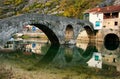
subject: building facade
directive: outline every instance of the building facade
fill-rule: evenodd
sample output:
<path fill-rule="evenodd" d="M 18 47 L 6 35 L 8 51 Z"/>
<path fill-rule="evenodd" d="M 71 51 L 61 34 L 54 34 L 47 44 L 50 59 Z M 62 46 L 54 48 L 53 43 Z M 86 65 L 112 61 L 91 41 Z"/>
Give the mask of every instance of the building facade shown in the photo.
<path fill-rule="evenodd" d="M 99 41 L 105 41 L 106 39 L 113 40 L 114 38 L 114 41 L 120 41 L 120 5 L 116 5 L 112 6 L 109 6 L 101 8 L 94 8 L 86 11 L 84 15 L 84 19 L 87 20 L 89 20 L 93 25 L 94 27 L 94 31 L 95 30 L 99 31 L 96 33 L 96 40 Z M 109 38 L 106 38 L 107 37 Z"/>

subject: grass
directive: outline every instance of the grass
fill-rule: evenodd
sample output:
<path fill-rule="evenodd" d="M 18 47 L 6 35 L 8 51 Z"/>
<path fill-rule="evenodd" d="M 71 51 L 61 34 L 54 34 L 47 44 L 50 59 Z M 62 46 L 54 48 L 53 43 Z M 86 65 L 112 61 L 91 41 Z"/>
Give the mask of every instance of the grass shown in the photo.
<path fill-rule="evenodd" d="M 28 35 L 23 35 L 19 38 L 25 39 L 34 38 L 42 38 L 40 36 L 32 37 Z"/>
<path fill-rule="evenodd" d="M 26 39 L 31 38 L 27 35 L 22 35 L 21 37 L 22 39 Z"/>
<path fill-rule="evenodd" d="M 11 68 L 9 69 L 5 68 L 5 65 L 0 65 L 0 79 L 11 79 L 13 76 L 13 72 Z"/>

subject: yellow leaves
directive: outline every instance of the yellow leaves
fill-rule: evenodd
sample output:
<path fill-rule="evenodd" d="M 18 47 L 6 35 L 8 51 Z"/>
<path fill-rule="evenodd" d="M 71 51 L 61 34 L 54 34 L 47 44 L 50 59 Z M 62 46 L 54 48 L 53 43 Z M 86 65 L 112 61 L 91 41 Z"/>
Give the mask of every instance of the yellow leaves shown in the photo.
<path fill-rule="evenodd" d="M 22 0 L 15 0 L 14 3 L 16 5 L 18 5 L 22 3 L 24 1 Z"/>
<path fill-rule="evenodd" d="M 78 12 L 74 5 L 71 5 L 67 8 L 66 8 L 63 14 L 64 16 L 69 17 L 77 17 L 78 13 Z"/>
<path fill-rule="evenodd" d="M 4 0 L 3 4 L 8 5 L 10 4 L 17 5 L 21 4 L 23 1 L 24 0 Z"/>
<path fill-rule="evenodd" d="M 12 3 L 12 1 L 10 0 L 4 0 L 3 4 L 8 5 Z"/>
<path fill-rule="evenodd" d="M 50 6 L 51 4 L 52 3 L 48 2 L 44 5 L 46 6 Z"/>
<path fill-rule="evenodd" d="M 8 7 L 12 10 L 11 11 L 13 10 L 14 11 L 17 9 L 19 13 L 15 13 L 17 12 L 14 13 L 18 15 L 20 13 L 33 12 L 37 12 L 42 13 L 42 10 L 46 11 L 44 12 L 47 13 L 56 13 L 54 14 L 62 16 L 71 17 L 80 18 L 85 10 L 90 8 L 93 7 L 94 7 L 101 1 L 103 0 L 96 0 L 98 1 L 94 0 L 46 0 L 46 2 L 42 3 L 37 0 L 33 0 L 35 1 L 31 4 L 30 5 L 27 3 L 29 3 L 28 0 L 3 0 L 3 1 L 2 5 L 3 4 L 6 6 L 10 5 L 12 7 Z M 21 8 L 21 4 L 24 4 L 24 6 L 22 7 Z M 5 10 L 0 10 L 0 13 L 3 13 L 1 12 Z M 24 7 L 26 5 L 27 5 L 29 6 Z M 14 10 L 12 9 L 17 8 Z M 6 12 L 7 14 L 7 11 Z"/>
<path fill-rule="evenodd" d="M 2 8 L 0 8 L 0 16 L 2 13 Z"/>
<path fill-rule="evenodd" d="M 30 10 L 29 7 L 25 7 L 27 8 L 23 8 L 22 11 L 23 12 L 28 12 Z"/>
<path fill-rule="evenodd" d="M 70 13 L 68 11 L 64 11 L 63 15 L 67 17 L 70 17 Z"/>
<path fill-rule="evenodd" d="M 18 12 L 16 12 L 16 16 L 20 15 L 20 13 Z"/>
<path fill-rule="evenodd" d="M 67 1 L 66 0 L 62 0 L 61 2 L 60 0 L 60 4 L 59 7 L 60 11 L 63 11 L 65 8 L 67 4 Z"/>
<path fill-rule="evenodd" d="M 61 0 L 63 1 L 60 1 L 60 5 L 59 9 L 60 11 L 64 11 L 63 14 L 63 16 L 70 17 L 74 17 L 78 18 L 80 13 L 79 14 L 80 10 L 79 12 L 79 7 L 77 5 L 77 9 L 75 3 L 78 5 L 79 5 L 80 1 L 78 0 L 78 2 L 77 2 L 73 0 L 69 1 L 65 0 Z"/>

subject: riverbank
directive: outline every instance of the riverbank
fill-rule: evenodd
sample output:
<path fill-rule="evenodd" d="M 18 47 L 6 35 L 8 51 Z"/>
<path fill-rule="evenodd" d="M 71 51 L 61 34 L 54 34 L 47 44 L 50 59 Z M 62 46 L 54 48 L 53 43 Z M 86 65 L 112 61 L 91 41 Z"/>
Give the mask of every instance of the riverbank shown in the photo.
<path fill-rule="evenodd" d="M 18 67 L 12 66 L 14 65 L 10 66 L 10 65 L 8 66 L 4 64 L 5 65 L 0 65 L 0 79 L 120 79 L 120 73 L 118 72 L 113 72 L 115 73 L 110 72 L 106 72 L 106 71 L 103 72 L 102 70 L 94 68 L 84 67 L 80 66 L 80 67 L 63 68 L 53 67 L 55 68 L 48 66 L 50 67 L 46 66 L 43 68 L 37 68 L 32 70 L 31 68 L 30 70 L 28 69 L 29 70 L 22 69 Z M 78 69 L 76 71 L 76 68 L 80 68 Z"/>

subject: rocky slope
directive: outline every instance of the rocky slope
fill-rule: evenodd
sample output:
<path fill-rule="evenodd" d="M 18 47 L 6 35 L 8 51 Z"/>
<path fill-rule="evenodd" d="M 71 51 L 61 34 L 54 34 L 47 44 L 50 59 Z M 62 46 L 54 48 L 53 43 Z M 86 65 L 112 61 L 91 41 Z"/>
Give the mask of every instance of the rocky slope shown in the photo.
<path fill-rule="evenodd" d="M 108 5 L 109 3 L 104 2 L 102 1 L 104 0 L 0 0 L 0 19 L 4 18 L 18 15 L 28 13 L 38 13 L 42 14 L 40 13 L 45 14 L 63 16 L 74 18 L 82 18 L 82 15 L 85 10 L 91 8 L 95 7 L 102 2 L 104 3 L 101 4 L 103 5 L 107 5 L 106 4 Z M 114 0 L 113 1 L 117 1 L 119 0 Z M 112 1 L 113 0 L 110 0 L 109 1 Z"/>

